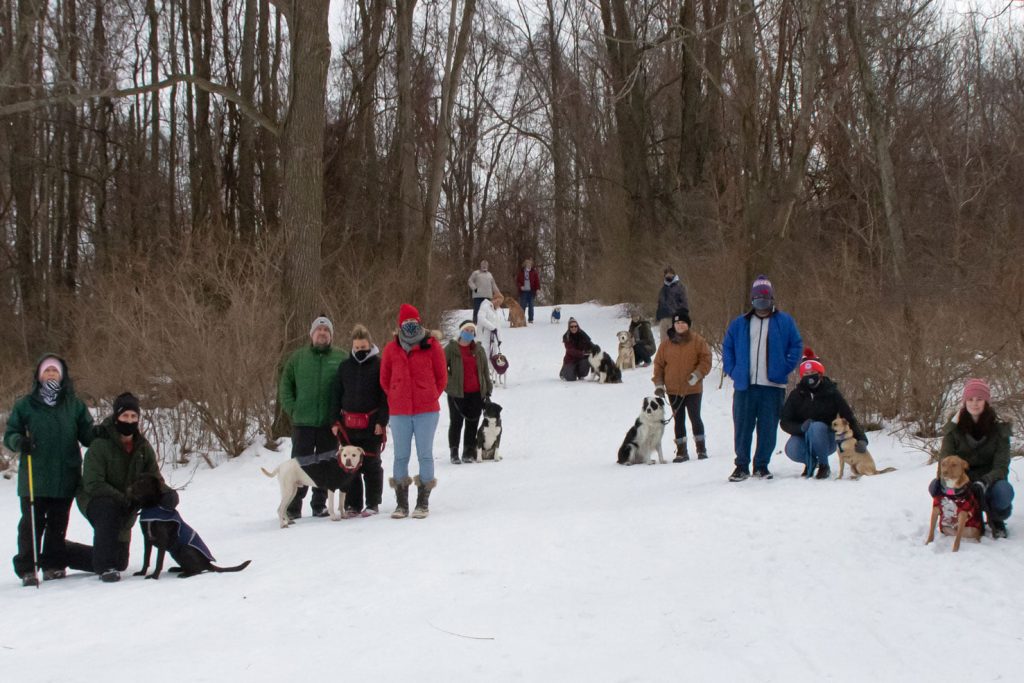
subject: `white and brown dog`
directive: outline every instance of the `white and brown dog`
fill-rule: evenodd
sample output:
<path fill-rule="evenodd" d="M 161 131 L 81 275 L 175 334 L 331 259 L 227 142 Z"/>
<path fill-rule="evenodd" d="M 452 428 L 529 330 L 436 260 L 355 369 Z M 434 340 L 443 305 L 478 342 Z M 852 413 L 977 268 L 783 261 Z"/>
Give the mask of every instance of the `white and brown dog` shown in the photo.
<path fill-rule="evenodd" d="M 618 341 L 618 354 L 616 362 L 616 366 L 621 370 L 634 369 L 636 366 L 634 349 L 635 341 L 632 335 L 627 331 L 620 331 L 616 334 Z"/>
<path fill-rule="evenodd" d="M 658 463 L 665 464 L 661 443 L 666 422 L 665 417 L 665 399 L 657 396 L 651 396 L 643 399 L 641 412 L 634 424 L 628 431 L 618 452 L 617 463 L 621 465 L 644 464 L 654 464 L 653 452 L 657 453 Z"/>
<path fill-rule="evenodd" d="M 286 528 L 293 522 L 286 511 L 300 486 L 319 486 L 328 490 L 327 510 L 331 519 L 337 521 L 348 516 L 345 510 L 346 487 L 361 465 L 365 450 L 354 445 L 339 446 L 336 457 L 317 461 L 306 465 L 299 463 L 303 459 L 295 458 L 284 461 L 272 471 L 260 468 L 264 475 L 272 478 L 277 477 L 280 485 L 281 501 L 277 511 L 281 528 Z M 335 492 L 339 494 L 338 504 L 335 508 Z M 315 481 L 314 476 L 322 481 Z"/>

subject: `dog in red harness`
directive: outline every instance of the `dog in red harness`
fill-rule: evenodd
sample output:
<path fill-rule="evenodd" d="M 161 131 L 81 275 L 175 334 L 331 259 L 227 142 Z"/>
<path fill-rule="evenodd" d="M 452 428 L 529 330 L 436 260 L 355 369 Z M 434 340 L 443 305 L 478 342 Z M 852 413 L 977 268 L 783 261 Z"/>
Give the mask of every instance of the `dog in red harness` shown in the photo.
<path fill-rule="evenodd" d="M 979 541 L 983 533 L 982 508 L 973 490 L 967 472 L 970 465 L 963 459 L 954 455 L 948 455 L 941 460 L 939 466 L 939 479 L 943 487 L 942 494 L 933 497 L 933 502 L 928 536 L 926 540 L 926 545 L 933 542 L 937 523 L 942 534 L 955 537 L 951 551 L 958 552 L 962 537 Z"/>

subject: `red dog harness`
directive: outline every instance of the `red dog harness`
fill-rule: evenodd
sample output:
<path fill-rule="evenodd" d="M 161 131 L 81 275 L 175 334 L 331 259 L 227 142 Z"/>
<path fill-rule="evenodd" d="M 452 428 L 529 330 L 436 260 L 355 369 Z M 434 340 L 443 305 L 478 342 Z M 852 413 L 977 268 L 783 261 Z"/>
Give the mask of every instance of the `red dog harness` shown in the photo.
<path fill-rule="evenodd" d="M 945 534 L 956 534 L 959 513 L 964 511 L 968 513 L 965 526 L 982 529 L 982 517 L 979 502 L 968 484 L 958 489 L 944 489 L 943 494 L 933 497 L 933 507 L 940 508 L 940 530 Z"/>

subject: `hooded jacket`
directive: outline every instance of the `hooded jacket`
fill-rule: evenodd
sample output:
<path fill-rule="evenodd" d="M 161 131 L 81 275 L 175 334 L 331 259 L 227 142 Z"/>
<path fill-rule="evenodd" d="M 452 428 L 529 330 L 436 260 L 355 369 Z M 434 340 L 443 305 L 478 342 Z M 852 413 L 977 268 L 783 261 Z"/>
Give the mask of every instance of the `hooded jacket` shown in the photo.
<path fill-rule="evenodd" d="M 787 383 L 788 376 L 799 364 L 803 350 L 803 343 L 795 322 L 791 316 L 781 311 L 773 310 L 769 317 L 768 339 L 766 352 L 767 362 L 767 373 L 769 381 L 783 385 Z M 722 349 L 723 370 L 733 381 L 735 391 L 746 391 L 750 385 L 750 331 L 751 319 L 755 314 L 752 308 L 748 313 L 737 317 L 730 324 L 727 330 Z"/>
<path fill-rule="evenodd" d="M 339 365 L 332 388 L 331 423 L 342 420 L 342 411 L 353 413 L 373 413 L 369 424 L 384 426 L 388 425 L 389 417 L 387 396 L 380 384 L 381 357 L 378 347 L 374 345 L 365 359 L 361 362 L 352 354 Z"/>
<path fill-rule="evenodd" d="M 692 330 L 688 330 L 681 338 L 674 330 L 670 328 L 668 332 L 668 340 L 659 346 L 653 361 L 653 375 L 652 380 L 656 386 L 664 384 L 668 394 L 675 396 L 683 396 L 702 393 L 703 387 L 703 378 L 710 372 L 712 359 L 710 349 L 703 337 Z M 695 370 L 700 372 L 701 380 L 691 386 L 688 379 Z"/>
<path fill-rule="evenodd" d="M 677 274 L 669 284 L 663 284 L 659 292 L 656 314 L 656 320 L 670 318 L 680 309 L 689 309 L 688 299 L 686 291 Z"/>
<path fill-rule="evenodd" d="M 954 454 L 964 459 L 969 465 L 968 474 L 971 481 L 980 481 L 988 487 L 997 481 L 1008 477 L 1010 458 L 1010 438 L 1012 429 L 1009 423 L 997 420 L 991 433 L 979 441 L 959 429 L 958 415 L 944 425 L 942 442 L 939 453 L 939 459 L 947 455 Z"/>
<path fill-rule="evenodd" d="M 35 497 L 73 498 L 81 480 L 82 457 L 79 443 L 88 446 L 93 440 L 92 432 L 93 420 L 85 405 L 76 395 L 66 362 L 56 354 L 44 354 L 35 366 L 31 393 L 17 400 L 10 413 L 4 435 L 4 445 L 13 452 L 19 453 L 25 433 L 30 433 L 36 447 L 32 454 L 33 488 Z M 62 365 L 61 387 L 55 406 L 48 406 L 40 396 L 39 368 L 43 360 L 49 357 L 56 358 Z M 17 494 L 22 497 L 29 497 L 28 465 L 22 455 L 19 464 Z"/>
<path fill-rule="evenodd" d="M 857 440 L 867 441 L 867 437 L 855 418 L 852 410 L 840 391 L 837 384 L 827 376 L 822 376 L 819 386 L 812 390 L 800 382 L 786 398 L 780 416 L 780 425 L 784 431 L 792 435 L 803 435 L 802 426 L 807 419 L 830 424 L 838 415 L 847 420 Z"/>
<path fill-rule="evenodd" d="M 438 399 L 447 386 L 447 372 L 444 354 L 434 334 L 428 334 L 422 341 L 407 352 L 402 347 L 397 337 L 386 345 L 382 354 L 380 377 L 380 384 L 387 395 L 390 415 L 411 415 L 441 411 Z"/>
<path fill-rule="evenodd" d="M 562 340 L 566 351 L 563 360 L 563 365 L 576 362 L 586 357 L 588 353 L 593 346 L 591 339 L 580 327 L 577 332 L 573 333 L 568 331 L 563 334 Z"/>

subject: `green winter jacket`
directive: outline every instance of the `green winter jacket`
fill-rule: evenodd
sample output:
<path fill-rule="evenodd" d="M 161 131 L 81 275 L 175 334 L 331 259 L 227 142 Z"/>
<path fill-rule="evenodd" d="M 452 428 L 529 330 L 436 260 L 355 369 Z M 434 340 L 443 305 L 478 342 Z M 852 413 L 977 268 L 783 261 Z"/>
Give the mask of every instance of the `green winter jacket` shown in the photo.
<path fill-rule="evenodd" d="M 989 487 L 995 482 L 1008 477 L 1010 458 L 1010 448 L 1011 424 L 997 420 L 995 427 L 995 433 L 985 438 L 980 442 L 976 442 L 967 434 L 959 429 L 956 421 L 950 420 L 943 428 L 943 439 L 939 454 L 940 459 L 947 455 L 956 455 L 964 459 L 969 465 L 968 474 L 971 481 L 980 481 Z"/>
<path fill-rule="evenodd" d="M 445 347 L 444 351 L 448 374 L 448 382 L 444 390 L 453 398 L 464 398 L 464 368 L 458 341 L 452 339 Z M 473 341 L 475 359 L 476 358 L 481 397 L 486 399 L 491 395 L 493 388 L 490 376 L 487 358 L 482 345 Z"/>
<path fill-rule="evenodd" d="M 332 385 L 339 365 L 348 357 L 347 353 L 332 346 L 325 349 L 318 349 L 310 344 L 294 352 L 287 360 L 280 377 L 278 396 L 282 409 L 290 418 L 293 426 L 310 427 L 327 426 L 330 422 L 330 405 L 332 393 Z"/>
<path fill-rule="evenodd" d="M 82 458 L 79 443 L 87 446 L 91 443 L 93 420 L 85 405 L 76 395 L 64 360 L 53 354 L 46 354 L 40 358 L 33 375 L 33 387 L 30 394 L 19 399 L 12 408 L 4 434 L 4 445 L 14 453 L 19 453 L 24 435 L 29 431 L 35 443 L 35 450 L 31 454 L 34 497 L 73 498 L 80 482 Z M 62 386 L 56 405 L 52 407 L 43 402 L 39 395 L 38 368 L 44 358 L 55 357 L 62 363 Z M 27 459 L 22 455 L 19 464 L 17 493 L 21 498 L 30 496 Z"/>

